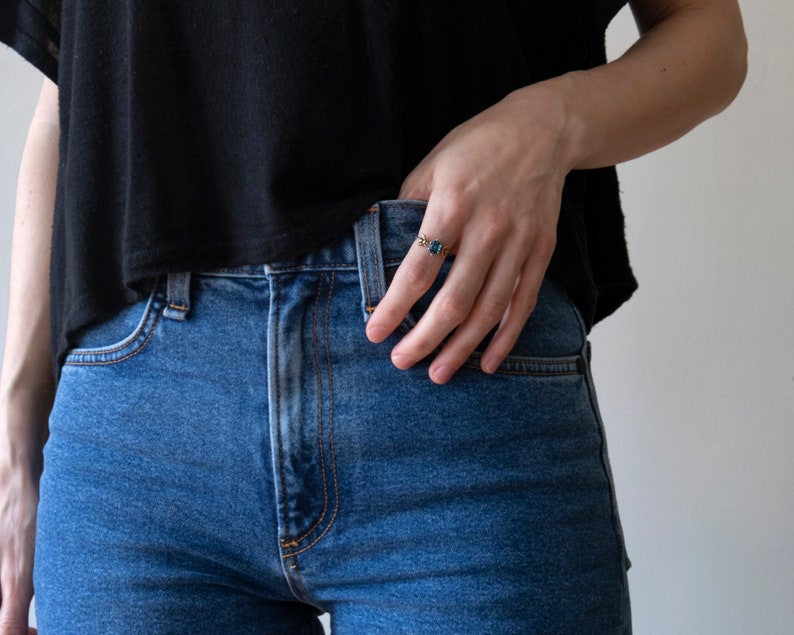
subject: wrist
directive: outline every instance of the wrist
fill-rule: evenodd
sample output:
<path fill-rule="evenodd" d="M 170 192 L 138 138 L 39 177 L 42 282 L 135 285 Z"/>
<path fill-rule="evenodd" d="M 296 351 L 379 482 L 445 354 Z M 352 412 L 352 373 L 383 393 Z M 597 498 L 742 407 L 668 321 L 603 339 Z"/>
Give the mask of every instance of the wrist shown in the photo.
<path fill-rule="evenodd" d="M 5 391 L 0 397 L 0 461 L 6 468 L 27 470 L 36 480 L 41 472 L 43 447 L 48 435 L 48 420 L 52 402 L 50 396 L 27 391 Z"/>
<path fill-rule="evenodd" d="M 587 123 L 587 103 L 581 96 L 582 92 L 580 85 L 583 80 L 578 72 L 572 72 L 519 89 L 508 95 L 507 100 L 515 99 L 523 102 L 521 107 L 533 124 L 542 119 L 555 137 L 554 161 L 560 169 L 566 173 L 578 167 L 585 160 L 587 147 L 590 142 Z"/>
<path fill-rule="evenodd" d="M 560 157 L 569 171 L 579 168 L 587 162 L 588 153 L 592 152 L 593 147 L 596 142 L 590 115 L 591 103 L 587 96 L 587 91 L 582 85 L 588 81 L 586 71 L 573 71 L 547 81 L 554 86 L 563 116 L 560 135 Z"/>

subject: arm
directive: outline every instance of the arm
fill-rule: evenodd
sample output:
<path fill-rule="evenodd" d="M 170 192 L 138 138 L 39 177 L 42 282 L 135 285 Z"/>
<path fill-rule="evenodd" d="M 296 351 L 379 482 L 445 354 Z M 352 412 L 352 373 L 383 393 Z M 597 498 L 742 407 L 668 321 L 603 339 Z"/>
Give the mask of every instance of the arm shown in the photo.
<path fill-rule="evenodd" d="M 392 362 L 404 370 L 431 353 L 449 333 L 454 332 L 430 366 L 431 380 L 444 384 L 496 324 L 500 326 L 481 359 L 482 370 L 492 373 L 509 353 L 532 310 L 554 248 L 564 178 L 571 169 L 601 167 L 639 156 L 674 140 L 705 119 L 726 107 L 738 92 L 746 73 L 746 43 L 737 0 L 630 0 L 641 34 L 639 41 L 617 61 L 586 71 L 574 72 L 517 90 L 495 105 L 452 130 L 407 177 L 399 196 L 429 201 L 420 232 L 450 245 L 457 258 L 445 282 L 419 323 L 392 350 Z M 411 249 L 396 273 L 392 284 L 367 324 L 367 337 L 374 342 L 384 341 L 437 276 L 442 262 L 420 249 Z"/>
<path fill-rule="evenodd" d="M 703 121 L 725 109 L 738 93 L 747 72 L 747 44 L 738 5 L 734 0 L 631 0 L 631 7 L 642 36 L 619 60 L 593 70 L 574 73 L 559 79 L 568 84 L 570 110 L 568 114 L 568 146 L 571 152 L 569 163 L 575 168 L 591 168 L 611 165 L 637 157 L 674 141 Z"/>
<path fill-rule="evenodd" d="M 47 435 L 47 422 L 54 395 L 49 324 L 49 270 L 51 237 L 58 158 L 59 126 L 57 85 L 45 79 L 26 142 L 19 173 L 12 248 L 10 296 L 7 333 L 0 384 L 0 591 L 3 595 L 0 610 L 0 633 L 27 633 L 28 607 L 33 593 L 32 574 L 38 483 L 42 467 L 42 448 Z"/>

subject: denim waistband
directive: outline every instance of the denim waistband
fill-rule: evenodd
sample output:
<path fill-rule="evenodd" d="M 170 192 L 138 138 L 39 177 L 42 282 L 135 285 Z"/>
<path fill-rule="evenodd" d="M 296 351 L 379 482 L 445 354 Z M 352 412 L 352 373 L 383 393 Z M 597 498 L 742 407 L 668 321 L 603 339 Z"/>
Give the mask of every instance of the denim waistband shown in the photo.
<path fill-rule="evenodd" d="M 349 232 L 339 240 L 291 260 L 219 268 L 189 272 L 169 273 L 167 277 L 167 299 L 164 316 L 176 320 L 185 320 L 190 312 L 190 279 L 192 274 L 239 277 L 266 277 L 285 273 L 334 270 L 358 270 L 361 282 L 362 300 L 365 314 L 371 313 L 384 294 L 387 286 L 384 275 L 385 267 L 399 263 L 415 241 L 426 207 L 426 201 L 407 199 L 377 201 L 360 217 L 352 225 Z"/>

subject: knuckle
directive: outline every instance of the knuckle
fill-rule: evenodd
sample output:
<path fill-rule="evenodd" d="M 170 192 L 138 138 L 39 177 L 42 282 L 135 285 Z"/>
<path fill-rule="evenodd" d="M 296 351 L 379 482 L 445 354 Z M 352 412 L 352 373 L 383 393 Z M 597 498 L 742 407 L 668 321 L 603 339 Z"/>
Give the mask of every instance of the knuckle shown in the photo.
<path fill-rule="evenodd" d="M 521 305 L 523 315 L 521 320 L 516 320 L 517 324 L 516 329 L 516 335 L 522 329 L 527 318 L 534 310 L 537 304 L 538 297 L 537 292 L 533 294 L 528 294 L 520 300 L 520 307 Z"/>
<path fill-rule="evenodd" d="M 433 224 L 439 228 L 454 228 L 460 225 L 461 219 L 469 205 L 468 201 L 465 195 L 456 189 L 451 189 L 440 193 L 434 192 L 435 197 L 434 214 Z"/>
<path fill-rule="evenodd" d="M 490 224 L 481 228 L 477 233 L 477 243 L 482 246 L 498 247 L 502 248 L 511 237 L 506 225 Z"/>
<path fill-rule="evenodd" d="M 440 205 L 439 210 L 440 214 L 449 213 L 454 213 L 465 206 L 467 198 L 460 188 L 453 188 L 455 187 L 446 189 L 439 193 L 439 201 Z"/>
<path fill-rule="evenodd" d="M 441 365 L 457 368 L 468 362 L 481 339 L 480 337 L 469 332 L 463 332 L 467 329 L 456 331 L 445 343 L 436 360 Z"/>
<path fill-rule="evenodd" d="M 480 232 L 481 237 L 487 240 L 496 240 L 501 239 L 508 235 L 510 223 L 508 218 L 505 213 L 498 209 L 493 209 L 484 215 Z"/>
<path fill-rule="evenodd" d="M 402 350 L 400 351 L 410 358 L 417 360 L 422 359 L 434 351 L 438 343 L 433 340 L 427 335 L 422 333 L 420 328 L 416 327 L 411 333 L 409 342 L 404 340 L 401 344 Z"/>
<path fill-rule="evenodd" d="M 430 286 L 434 277 L 432 271 L 426 267 L 422 267 L 415 263 L 405 261 L 401 266 L 395 278 L 398 278 L 399 284 L 407 287 L 410 291 L 424 293 Z"/>
<path fill-rule="evenodd" d="M 412 348 L 417 358 L 424 358 L 436 349 L 437 343 L 428 338 L 422 337 L 415 340 L 412 345 Z"/>
<path fill-rule="evenodd" d="M 480 303 L 478 309 L 478 313 L 491 325 L 499 322 L 506 312 L 509 305 L 509 301 L 498 298 L 484 298 Z"/>
<path fill-rule="evenodd" d="M 532 227 L 530 223 L 520 223 L 515 229 L 514 235 L 516 240 L 521 244 L 529 244 L 531 240 L 533 235 L 533 231 Z"/>
<path fill-rule="evenodd" d="M 446 293 L 437 297 L 437 313 L 439 317 L 444 323 L 458 325 L 468 316 L 470 309 L 470 305 L 460 294 L 454 293 Z"/>
<path fill-rule="evenodd" d="M 547 231 L 540 234 L 537 239 L 535 248 L 539 256 L 545 260 L 549 260 L 554 252 L 556 245 L 556 233 L 552 231 Z"/>
<path fill-rule="evenodd" d="M 448 363 L 456 367 L 460 367 L 469 360 L 476 347 L 468 345 L 466 346 L 457 346 L 450 351 Z"/>
<path fill-rule="evenodd" d="M 383 303 L 377 306 L 379 310 L 378 315 L 380 321 L 390 325 L 399 324 L 404 319 L 406 314 L 396 308 L 396 307 Z"/>

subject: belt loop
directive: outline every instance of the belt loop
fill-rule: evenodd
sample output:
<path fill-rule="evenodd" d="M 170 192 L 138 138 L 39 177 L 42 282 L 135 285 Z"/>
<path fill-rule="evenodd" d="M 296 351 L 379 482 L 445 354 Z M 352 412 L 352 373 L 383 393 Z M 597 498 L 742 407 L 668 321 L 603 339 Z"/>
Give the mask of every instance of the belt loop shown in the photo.
<path fill-rule="evenodd" d="M 188 316 L 190 309 L 190 280 L 191 276 L 190 272 L 184 272 L 182 273 L 169 273 L 167 280 L 167 302 L 163 314 L 167 318 L 179 321 L 185 320 Z"/>
<path fill-rule="evenodd" d="M 375 204 L 355 222 L 354 227 L 358 265 L 362 294 L 362 308 L 366 322 L 385 293 L 386 287 L 381 242 L 380 219 L 380 206 Z"/>

